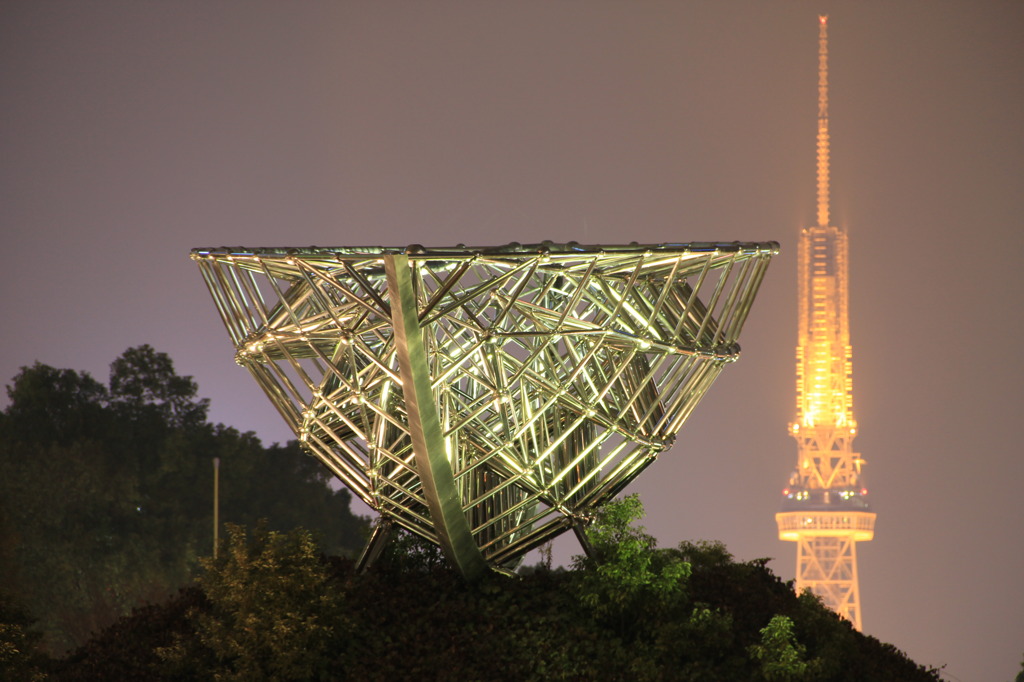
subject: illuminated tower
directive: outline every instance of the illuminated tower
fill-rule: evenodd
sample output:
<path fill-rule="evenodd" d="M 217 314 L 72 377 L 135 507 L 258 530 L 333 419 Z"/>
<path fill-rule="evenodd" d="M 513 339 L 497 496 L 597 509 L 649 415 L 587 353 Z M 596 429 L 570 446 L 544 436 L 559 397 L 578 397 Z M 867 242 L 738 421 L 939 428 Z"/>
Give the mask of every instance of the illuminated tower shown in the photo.
<path fill-rule="evenodd" d="M 824 603 L 861 629 L 861 616 L 855 543 L 873 539 L 875 515 L 870 509 L 861 470 L 864 460 L 851 448 L 857 429 L 852 406 L 852 366 L 848 319 L 848 244 L 846 232 L 829 224 L 829 152 L 827 70 L 827 16 L 819 17 L 819 81 L 817 151 L 817 225 L 802 229 L 798 247 L 799 340 L 796 355 L 796 417 L 789 430 L 798 443 L 798 463 L 785 489 L 780 512 L 776 514 L 780 540 L 797 542 L 796 591 L 808 589 L 822 598 Z"/>

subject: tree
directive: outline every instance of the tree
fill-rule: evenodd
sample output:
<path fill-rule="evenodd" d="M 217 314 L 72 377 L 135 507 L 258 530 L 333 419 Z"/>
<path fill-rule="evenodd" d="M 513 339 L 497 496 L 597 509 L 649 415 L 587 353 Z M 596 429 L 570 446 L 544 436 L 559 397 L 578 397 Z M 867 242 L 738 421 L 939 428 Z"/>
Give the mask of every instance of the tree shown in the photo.
<path fill-rule="evenodd" d="M 261 519 L 266 520 L 268 530 L 286 532 L 298 527 L 307 528 L 327 554 L 350 556 L 362 549 L 368 535 L 368 519 L 353 515 L 350 510 L 351 492 L 338 485 L 332 474 L 319 460 L 305 452 L 296 441 L 264 447 L 253 434 L 241 434 L 233 429 L 220 428 L 215 430 L 215 453 L 220 459 L 221 519 L 254 528 Z M 209 468 L 210 462 L 208 458 L 204 464 Z"/>
<path fill-rule="evenodd" d="M 106 388 L 84 373 L 57 369 L 39 363 L 23 368 L 8 391 L 11 402 L 0 420 L 0 529 L 5 533 L 2 572 L 34 615 L 53 650 L 62 650 L 119 615 L 128 604 L 120 599 L 124 592 L 116 587 L 143 573 L 132 567 L 143 546 L 123 537 L 124 527 L 130 523 L 137 488 L 117 452 L 101 445 L 114 428 Z"/>
<path fill-rule="evenodd" d="M 788 616 L 776 615 L 761 631 L 761 641 L 749 648 L 751 656 L 760 663 L 760 677 L 767 682 L 796 682 L 807 679 L 814 667 L 806 661 L 806 648 L 796 641 L 793 631 L 793 622 Z"/>
<path fill-rule="evenodd" d="M 300 528 L 283 535 L 260 526 L 250 533 L 240 526 L 230 525 L 224 549 L 217 560 L 204 558 L 199 583 L 209 603 L 208 609 L 192 612 L 200 644 L 213 654 L 210 669 L 201 671 L 222 680 L 326 680 L 332 659 L 341 653 L 347 634 L 342 609 L 342 589 L 334 583 L 311 535 Z M 178 648 L 167 656 L 184 664 L 201 657 L 186 648 Z"/>
<path fill-rule="evenodd" d="M 0 436 L 5 444 L 20 443 L 68 443 L 79 439 L 96 437 L 105 427 L 103 411 L 108 398 L 106 388 L 87 373 L 67 369 L 61 370 L 36 362 L 32 367 L 22 367 L 13 384 L 7 387 L 9 405 L 0 418 Z"/>
<path fill-rule="evenodd" d="M 636 494 L 606 504 L 598 510 L 592 523 L 586 530 L 590 555 L 574 557 L 573 590 L 582 605 L 588 608 L 602 626 L 610 629 L 625 646 L 618 675 L 638 680 L 657 680 L 663 677 L 660 661 L 666 648 L 673 645 L 668 640 L 679 632 L 668 633 L 664 627 L 667 615 L 675 613 L 684 602 L 685 586 L 691 567 L 672 553 L 656 550 L 656 539 L 634 522 L 644 517 L 644 509 Z"/>
<path fill-rule="evenodd" d="M 24 446 L 5 451 L 0 487 L 4 518 L 17 530 L 5 572 L 35 615 L 55 652 L 86 639 L 91 632 L 106 625 L 142 599 L 162 599 L 176 575 L 160 562 L 158 550 L 161 539 L 145 529 L 138 517 L 135 481 L 121 472 L 111 472 L 104 461 L 106 454 L 95 441 L 78 441 L 68 445 Z"/>
<path fill-rule="evenodd" d="M 36 617 L 52 652 L 83 643 L 88 636 L 142 602 L 161 600 L 193 577 L 201 557 L 212 552 L 213 457 L 221 458 L 221 519 L 251 525 L 266 516 L 269 529 L 285 531 L 301 525 L 320 535 L 332 552 L 354 552 L 361 544 L 367 522 L 350 514 L 348 491 L 332 489 L 330 473 L 293 443 L 265 448 L 255 436 L 206 422 L 208 406 L 191 377 L 176 375 L 171 358 L 147 345 L 129 349 L 112 363 L 109 389 L 85 373 L 38 364 L 22 368 L 7 391 L 12 402 L 0 414 L 0 572 Z"/>
<path fill-rule="evenodd" d="M 621 615 L 645 597 L 655 595 L 661 600 L 668 601 L 682 594 L 685 579 L 690 575 L 691 566 L 672 554 L 655 552 L 656 538 L 646 533 L 645 528 L 632 524 L 644 516 L 643 506 L 638 496 L 634 494 L 619 500 L 610 502 L 599 509 L 592 524 L 585 531 L 590 544 L 592 556 L 578 556 L 574 558 L 574 567 L 580 571 L 579 594 L 582 601 L 599 613 Z"/>
<path fill-rule="evenodd" d="M 171 428 L 187 428 L 199 426 L 205 422 L 209 404 L 209 399 L 196 400 L 198 388 L 191 376 L 180 376 L 175 373 L 173 363 L 167 354 L 155 351 L 151 346 L 145 344 L 127 350 L 111 364 L 109 389 L 112 406 L 120 409 L 130 417 L 138 418 L 146 411 L 155 413 L 164 424 Z"/>

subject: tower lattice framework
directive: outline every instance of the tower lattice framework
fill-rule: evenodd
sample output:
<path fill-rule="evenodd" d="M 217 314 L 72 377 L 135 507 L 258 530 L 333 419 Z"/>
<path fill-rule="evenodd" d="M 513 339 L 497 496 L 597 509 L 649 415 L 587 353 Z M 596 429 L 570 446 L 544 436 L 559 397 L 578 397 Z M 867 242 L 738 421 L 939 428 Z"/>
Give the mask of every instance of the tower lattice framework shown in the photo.
<path fill-rule="evenodd" d="M 782 508 L 776 515 L 780 540 L 797 542 L 796 590 L 811 590 L 859 630 L 862 626 L 856 550 L 857 543 L 872 540 L 876 515 L 870 509 L 861 471 L 864 461 L 851 445 L 857 432 L 852 399 L 852 352 L 849 335 L 848 304 L 848 240 L 845 231 L 829 224 L 829 160 L 827 16 L 819 17 L 819 80 L 817 148 L 817 225 L 802 229 L 798 247 L 798 344 L 796 354 L 796 418 L 790 425 L 790 433 L 798 442 L 798 464 L 783 492 Z"/>

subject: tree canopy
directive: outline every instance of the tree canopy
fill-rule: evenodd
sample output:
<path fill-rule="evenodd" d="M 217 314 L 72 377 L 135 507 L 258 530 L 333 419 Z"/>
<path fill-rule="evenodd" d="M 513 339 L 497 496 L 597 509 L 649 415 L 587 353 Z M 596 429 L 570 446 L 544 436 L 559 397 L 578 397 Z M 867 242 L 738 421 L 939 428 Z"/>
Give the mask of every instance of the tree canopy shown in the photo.
<path fill-rule="evenodd" d="M 213 458 L 220 461 L 220 519 L 253 526 L 262 517 L 272 530 L 311 529 L 329 552 L 343 554 L 357 550 L 362 543 L 367 520 L 351 515 L 349 491 L 332 487 L 329 472 L 294 443 L 264 447 L 254 434 L 207 422 L 208 400 L 198 398 L 198 387 L 191 377 L 177 375 L 171 358 L 147 345 L 130 348 L 113 361 L 106 386 L 84 372 L 36 363 L 21 370 L 8 387 L 9 404 L 0 414 L 0 574 L 5 575 L 5 585 L 39 621 L 49 647 L 56 652 L 83 643 L 89 635 L 144 602 L 160 600 L 191 580 L 200 557 L 211 553 L 213 540 Z"/>

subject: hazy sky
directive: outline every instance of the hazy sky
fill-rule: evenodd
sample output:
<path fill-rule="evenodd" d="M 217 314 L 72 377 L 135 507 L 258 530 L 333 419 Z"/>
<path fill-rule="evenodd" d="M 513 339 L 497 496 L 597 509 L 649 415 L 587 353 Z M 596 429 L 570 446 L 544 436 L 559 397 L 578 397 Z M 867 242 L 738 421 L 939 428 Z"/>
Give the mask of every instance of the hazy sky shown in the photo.
<path fill-rule="evenodd" d="M 794 414 L 795 242 L 800 227 L 813 222 L 818 13 L 830 13 L 833 220 L 850 232 L 855 411 L 877 523 L 876 540 L 858 547 L 865 631 L 962 681 L 1012 680 L 1024 651 L 1024 455 L 1021 448 L 1024 224 L 1024 2 L 603 1 L 295 2 L 58 2 L 0 1 L 0 220 L 4 265 L 0 273 L 0 382 L 34 361 L 89 371 L 105 381 L 109 363 L 129 346 L 147 342 L 168 353 L 212 401 L 212 418 L 277 442 L 289 438 L 285 425 L 245 371 L 235 366 L 228 338 L 188 251 L 199 246 L 482 244 L 551 240 L 596 243 L 774 239 L 782 243 L 741 340 L 744 357 L 727 369 L 671 449 L 633 485 L 648 506 L 647 527 L 668 547 L 683 539 L 721 539 L 740 560 L 769 556 L 778 575 L 793 577 L 795 547 L 777 540 L 774 513 L 797 450 L 785 427 Z M 568 538 L 556 547 L 562 560 L 578 550 Z"/>

